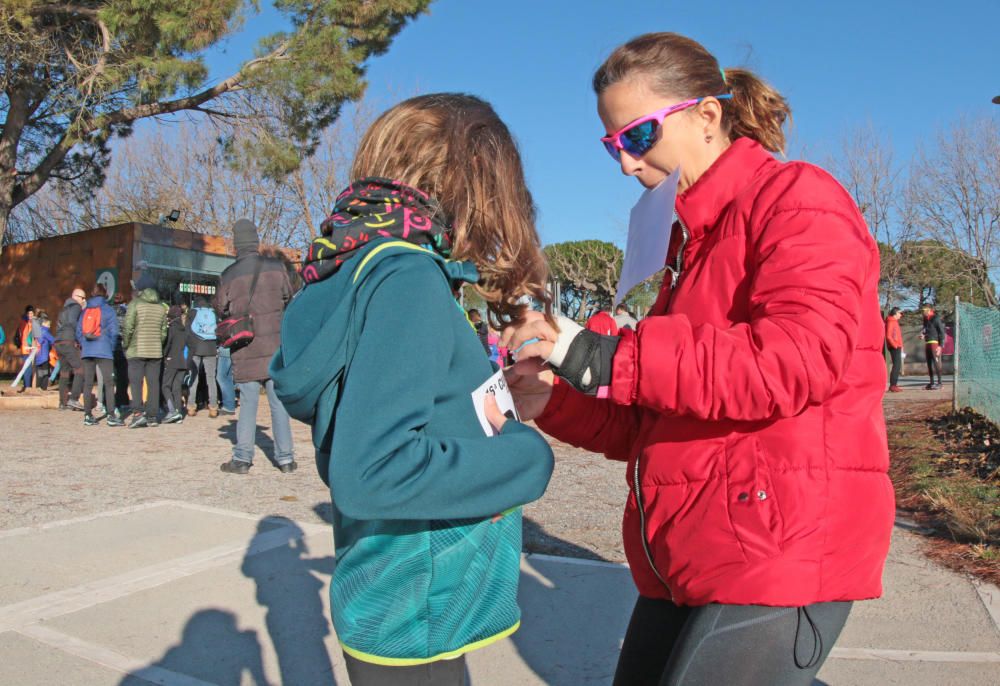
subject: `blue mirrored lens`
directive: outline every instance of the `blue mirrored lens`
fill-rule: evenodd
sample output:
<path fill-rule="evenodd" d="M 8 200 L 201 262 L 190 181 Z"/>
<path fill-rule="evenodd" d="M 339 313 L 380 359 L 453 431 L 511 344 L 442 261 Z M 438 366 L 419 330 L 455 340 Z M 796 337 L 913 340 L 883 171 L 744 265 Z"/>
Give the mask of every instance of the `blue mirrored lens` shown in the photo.
<path fill-rule="evenodd" d="M 658 139 L 659 125 L 655 120 L 650 120 L 634 127 L 621 134 L 621 142 L 624 149 L 629 153 L 637 157 L 641 156 L 654 146 Z"/>
<path fill-rule="evenodd" d="M 620 152 L 612 142 L 602 141 L 607 151 L 612 157 L 616 161 L 620 161 Z"/>

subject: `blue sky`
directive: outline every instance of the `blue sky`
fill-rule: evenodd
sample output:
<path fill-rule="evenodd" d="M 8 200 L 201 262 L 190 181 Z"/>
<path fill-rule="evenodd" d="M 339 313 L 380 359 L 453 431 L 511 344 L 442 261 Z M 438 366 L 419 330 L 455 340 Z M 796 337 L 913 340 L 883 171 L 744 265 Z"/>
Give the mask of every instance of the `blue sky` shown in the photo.
<path fill-rule="evenodd" d="M 380 110 L 417 92 L 466 91 L 489 100 L 519 140 L 530 186 L 539 209 L 539 229 L 544 243 L 587 238 L 624 242 L 628 213 L 642 189 L 634 180 L 623 177 L 597 141 L 602 131 L 589 81 L 594 70 L 614 47 L 647 31 L 674 30 L 702 42 L 726 66 L 748 66 L 786 94 L 793 108 L 790 155 L 823 163 L 848 129 L 870 123 L 891 140 L 901 163 L 910 157 L 918 144 L 963 115 L 1000 117 L 1000 108 L 989 101 L 1000 92 L 1000 2 L 994 0 L 940 2 L 891 0 L 819 2 L 713 0 L 589 2 L 585 0 L 437 0 L 429 12 L 402 30 L 387 54 L 370 61 L 368 97 Z M 281 22 L 265 0 L 263 14 L 248 21 L 242 32 L 208 57 L 213 76 L 225 77 L 250 53 L 258 38 Z"/>

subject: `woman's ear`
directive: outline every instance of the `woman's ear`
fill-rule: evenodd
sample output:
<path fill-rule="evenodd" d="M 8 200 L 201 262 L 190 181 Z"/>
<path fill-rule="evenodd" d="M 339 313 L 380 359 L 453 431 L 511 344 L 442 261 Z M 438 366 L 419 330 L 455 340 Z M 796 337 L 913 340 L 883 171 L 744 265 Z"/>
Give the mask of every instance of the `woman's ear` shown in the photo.
<path fill-rule="evenodd" d="M 705 136 L 712 136 L 716 134 L 721 127 L 722 113 L 721 103 L 715 97 L 709 97 L 702 101 L 695 109 L 695 113 L 704 130 Z"/>

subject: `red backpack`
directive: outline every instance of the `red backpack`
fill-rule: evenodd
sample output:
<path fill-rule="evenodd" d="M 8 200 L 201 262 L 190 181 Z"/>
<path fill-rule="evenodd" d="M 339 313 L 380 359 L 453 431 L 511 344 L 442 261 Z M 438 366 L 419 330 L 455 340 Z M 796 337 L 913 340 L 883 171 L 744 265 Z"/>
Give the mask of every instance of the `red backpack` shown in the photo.
<path fill-rule="evenodd" d="M 82 324 L 81 328 L 85 339 L 90 340 L 98 340 L 101 336 L 102 332 L 101 325 L 101 306 L 89 307 L 84 310 Z"/>

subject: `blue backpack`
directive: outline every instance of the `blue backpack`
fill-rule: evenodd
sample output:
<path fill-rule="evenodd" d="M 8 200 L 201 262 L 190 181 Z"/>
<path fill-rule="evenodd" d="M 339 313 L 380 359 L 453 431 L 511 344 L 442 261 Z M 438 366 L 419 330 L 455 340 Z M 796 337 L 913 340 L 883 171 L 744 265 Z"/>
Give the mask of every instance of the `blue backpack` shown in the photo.
<path fill-rule="evenodd" d="M 215 312 L 211 308 L 199 307 L 194 309 L 196 315 L 190 325 L 190 330 L 198 337 L 204 340 L 216 340 L 216 329 L 217 321 Z"/>

